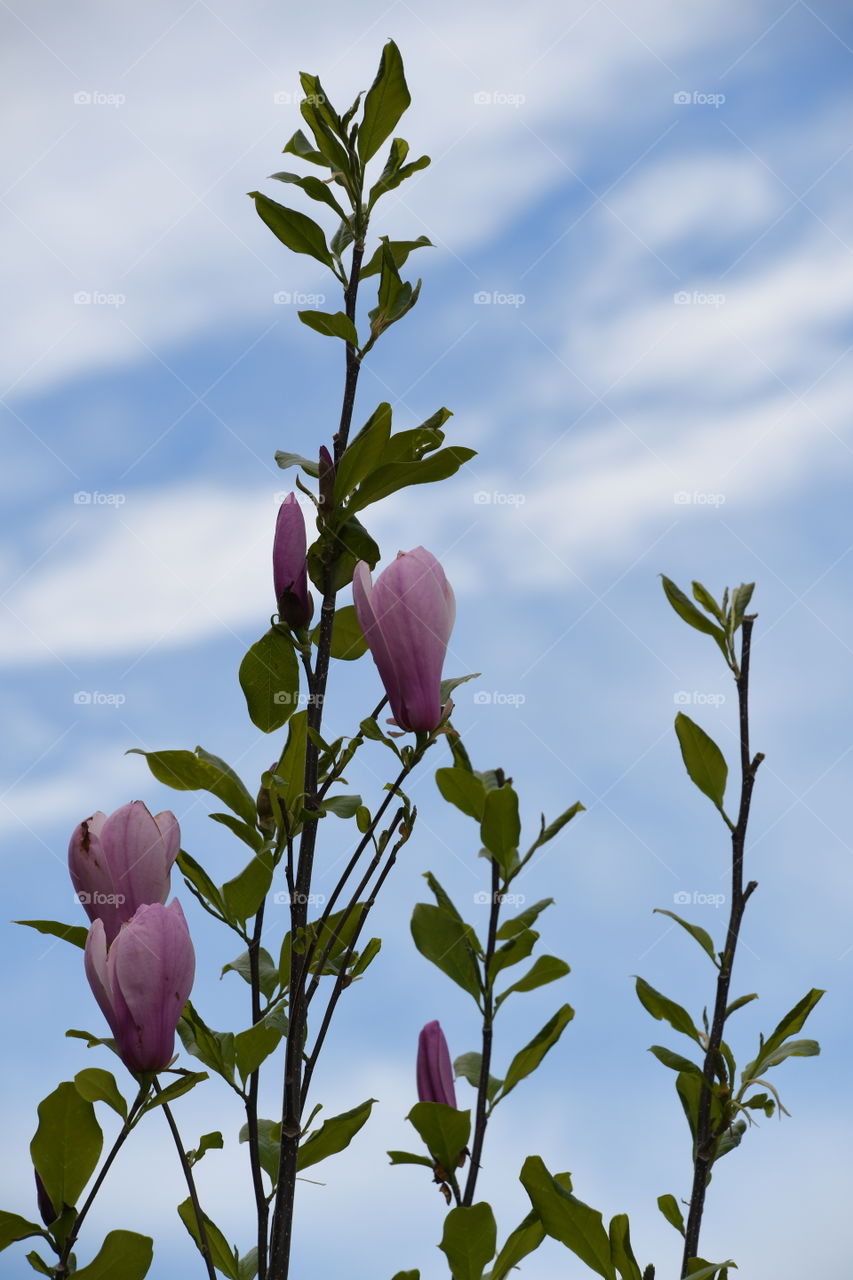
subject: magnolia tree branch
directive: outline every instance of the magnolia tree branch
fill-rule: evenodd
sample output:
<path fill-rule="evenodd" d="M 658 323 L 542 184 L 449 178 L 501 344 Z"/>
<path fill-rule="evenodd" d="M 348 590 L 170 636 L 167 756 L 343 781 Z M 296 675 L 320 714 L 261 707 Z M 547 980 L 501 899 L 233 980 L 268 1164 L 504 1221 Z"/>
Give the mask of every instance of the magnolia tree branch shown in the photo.
<path fill-rule="evenodd" d="M 493 1030 L 494 1006 L 494 994 L 490 971 L 496 947 L 496 937 L 502 898 L 500 890 L 500 869 L 496 860 L 491 861 L 491 899 L 487 941 L 484 962 L 484 997 L 481 1063 L 476 1105 L 474 1134 L 468 1175 L 461 1203 L 465 1206 L 472 1205 L 474 1197 L 488 1118 L 487 1110 Z"/>
<path fill-rule="evenodd" d="M 694 1175 L 685 1237 L 682 1277 L 688 1276 L 688 1261 L 697 1256 L 708 1179 L 714 1160 L 714 1150 L 719 1134 L 713 1131 L 710 1119 L 712 1092 L 719 1067 L 731 978 L 745 905 L 757 885 L 753 880 L 743 887 L 743 860 L 752 793 L 757 770 L 763 758 L 761 753 L 751 758 L 749 740 L 749 676 L 752 629 L 755 617 L 746 616 L 743 620 L 740 670 L 736 677 L 739 706 L 741 773 L 741 795 L 737 822 L 732 831 L 732 880 L 730 913 L 725 945 L 718 973 L 714 1011 L 703 1068 L 705 1084 L 700 1096 L 694 1157 Z"/>

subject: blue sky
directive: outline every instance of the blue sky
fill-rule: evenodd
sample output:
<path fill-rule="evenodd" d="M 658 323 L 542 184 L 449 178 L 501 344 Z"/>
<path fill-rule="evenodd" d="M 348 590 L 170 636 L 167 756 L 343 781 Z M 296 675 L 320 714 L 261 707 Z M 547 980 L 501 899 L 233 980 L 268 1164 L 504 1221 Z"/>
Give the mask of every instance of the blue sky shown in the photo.
<path fill-rule="evenodd" d="M 853 878 L 847 797 L 851 758 L 851 284 L 851 15 L 838 3 L 580 3 L 327 5 L 323 11 L 221 1 L 125 10 L 86 0 L 77 7 L 6 5 L 5 295 L 14 302 L 0 357 L 4 445 L 0 633 L 6 731 L 0 744 L 0 822 L 8 917 L 76 918 L 63 863 L 69 832 L 84 815 L 137 798 L 178 813 L 187 850 L 229 876 L 238 859 L 200 798 L 165 792 L 126 749 L 202 745 L 234 762 L 252 787 L 272 756 L 245 717 L 235 669 L 273 609 L 268 559 L 276 506 L 291 481 L 272 462 L 276 448 L 313 453 L 338 417 L 340 351 L 303 327 L 279 293 L 336 295 L 316 263 L 287 255 L 257 218 L 245 196 L 281 165 L 280 148 L 298 124 L 298 70 L 317 72 L 338 106 L 370 83 L 384 38 L 400 44 L 414 101 L 401 133 L 434 163 L 384 202 L 373 232 L 434 241 L 409 261 L 425 282 L 419 306 L 364 361 L 356 421 L 387 397 L 402 427 L 450 406 L 449 439 L 480 451 L 453 482 L 388 502 L 370 523 L 386 557 L 422 542 L 443 560 L 460 602 L 447 673 L 483 672 L 459 692 L 457 722 L 479 767 L 501 766 L 516 779 L 528 828 L 579 798 L 588 810 L 541 859 L 520 889 L 558 902 L 542 920 L 542 947 L 570 960 L 571 977 L 508 1008 L 497 1046 L 499 1065 L 567 999 L 577 1018 L 538 1076 L 496 1114 L 483 1182 L 505 1234 L 526 1211 L 514 1174 L 530 1151 L 573 1173 L 577 1194 L 608 1213 L 629 1211 L 637 1256 L 673 1273 L 678 1241 L 654 1208 L 659 1193 L 687 1194 L 690 1147 L 670 1076 L 645 1050 L 666 1036 L 636 1003 L 630 975 L 639 973 L 698 1012 L 711 995 L 711 967 L 652 907 L 726 891 L 726 833 L 681 767 L 671 719 L 684 706 L 735 760 L 735 696 L 713 648 L 668 611 L 656 575 L 721 587 L 756 580 L 752 739 L 766 753 L 755 794 L 748 867 L 761 886 L 750 902 L 735 987 L 762 992 L 732 1033 L 740 1060 L 811 985 L 829 990 L 810 1025 L 824 1055 L 776 1072 L 791 1121 L 763 1123 L 719 1169 L 710 1192 L 703 1249 L 738 1260 L 743 1275 L 839 1274 L 847 1257 L 837 1217 L 851 1195 L 846 1087 L 853 985 Z M 438 757 L 413 784 L 420 823 L 375 918 L 384 946 L 369 981 L 351 992 L 315 1087 L 329 1114 L 378 1097 L 371 1125 L 301 1196 L 303 1269 L 372 1278 L 416 1266 L 438 1278 L 441 1203 L 415 1170 L 388 1169 L 383 1151 L 406 1144 L 417 1030 L 439 1016 L 455 1054 L 476 1046 L 473 1006 L 413 950 L 407 922 L 429 867 L 476 919 L 483 872 L 471 824 L 443 807 L 431 779 Z M 6 963 L 2 1207 L 30 1213 L 20 1182 L 39 1098 L 94 1058 L 61 1032 L 100 1023 L 76 956 L 7 924 L 0 933 Z M 122 1158 L 91 1223 L 156 1233 L 154 1280 L 170 1280 L 195 1263 L 172 1207 L 184 1196 L 155 1123 Z M 249 1228 L 231 1104 L 214 1084 L 182 1106 L 188 1141 L 221 1122 L 230 1140 L 199 1167 L 210 1215 L 245 1245 Z M 245 1020 L 236 979 L 210 978 L 234 951 L 188 903 L 202 970 L 196 1001 L 217 1026 Z M 344 733 L 375 704 L 379 681 L 368 662 L 334 671 L 334 724 Z M 523 1268 L 530 1280 L 589 1274 L 553 1246 Z M 353 785 L 375 796 L 384 760 L 376 754 L 352 774 Z M 724 912 L 699 900 L 689 913 L 719 938 Z M 373 1243 L 356 1262 L 347 1234 L 369 1222 Z M 318 889 L 348 833 L 336 822 Z M 0 1256 L 0 1278 L 20 1273 L 12 1250 Z"/>

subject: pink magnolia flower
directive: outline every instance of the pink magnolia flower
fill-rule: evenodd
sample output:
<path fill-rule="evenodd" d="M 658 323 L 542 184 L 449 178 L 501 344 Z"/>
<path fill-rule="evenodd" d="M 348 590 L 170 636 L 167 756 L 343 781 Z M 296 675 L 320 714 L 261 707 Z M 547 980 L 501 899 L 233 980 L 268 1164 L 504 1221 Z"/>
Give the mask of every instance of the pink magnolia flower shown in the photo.
<path fill-rule="evenodd" d="M 353 579 L 353 597 L 357 616 L 388 696 L 396 722 L 403 730 L 428 731 L 435 729 L 441 718 L 440 684 L 443 662 L 455 618 L 455 597 L 438 560 L 422 546 L 398 556 L 373 583 L 367 563 L 360 561 L 356 566 Z"/>
<path fill-rule="evenodd" d="M 307 565 L 306 558 L 307 542 L 305 522 L 295 494 L 290 492 L 279 509 L 273 546 L 273 572 L 275 596 L 280 616 L 289 627 L 299 628 L 307 626 L 313 612 L 313 601 L 308 589 Z"/>
<path fill-rule="evenodd" d="M 70 840 L 68 854 L 69 871 L 78 899 L 93 922 L 99 919 L 103 924 L 108 944 L 115 938 L 122 923 L 129 920 L 141 905 L 166 902 L 170 887 L 170 871 L 180 849 L 180 829 L 174 814 L 166 810 L 153 817 L 143 802 L 135 801 L 121 807 L 109 816 L 99 811 L 78 825 Z"/>
<path fill-rule="evenodd" d="M 167 906 L 157 903 L 139 907 L 132 919 L 122 925 L 116 938 L 108 948 L 104 923 L 97 918 L 90 929 L 85 948 L 85 970 L 94 995 L 114 1035 L 118 1052 L 125 1065 L 133 1072 L 163 1070 L 173 1058 L 176 1027 L 192 987 L 195 967 L 194 951 L 180 902 L 174 900 Z"/>
<path fill-rule="evenodd" d="M 439 1022 L 434 1020 L 424 1026 L 419 1035 L 416 1073 L 419 1101 L 436 1102 L 457 1108 L 452 1068 L 447 1043 Z"/>

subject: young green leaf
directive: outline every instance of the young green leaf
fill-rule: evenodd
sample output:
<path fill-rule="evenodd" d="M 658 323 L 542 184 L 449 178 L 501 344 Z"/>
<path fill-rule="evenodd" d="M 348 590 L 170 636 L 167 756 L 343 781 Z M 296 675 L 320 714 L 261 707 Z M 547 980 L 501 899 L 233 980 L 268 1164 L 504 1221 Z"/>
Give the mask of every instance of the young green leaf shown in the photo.
<path fill-rule="evenodd" d="M 610 1224 L 609 1234 L 612 1260 L 623 1280 L 642 1280 L 642 1275 L 631 1246 L 629 1220 L 627 1214 L 621 1214 L 613 1217 Z"/>
<path fill-rule="evenodd" d="M 469 1052 L 461 1054 L 454 1060 L 453 1067 L 455 1078 L 463 1078 L 475 1089 L 479 1089 L 482 1058 L 481 1054 L 477 1052 Z M 487 1086 L 487 1100 L 491 1103 L 504 1082 L 490 1075 Z"/>
<path fill-rule="evenodd" d="M 680 925 L 695 939 L 717 967 L 719 967 L 719 962 L 714 949 L 713 941 L 709 934 L 701 927 L 686 921 L 679 916 L 669 910 L 655 908 L 652 912 L 667 916 Z"/>
<path fill-rule="evenodd" d="M 149 752 L 136 748 L 131 749 L 125 754 L 139 754 L 144 757 L 153 776 L 160 782 L 173 789 L 186 791 L 205 790 L 218 798 L 249 825 L 254 826 L 257 817 L 255 802 L 240 778 L 225 761 L 197 746 L 194 752 L 186 750 L 166 750 Z"/>
<path fill-rule="evenodd" d="M 330 190 L 329 184 L 312 175 L 304 176 L 289 172 L 278 172 L 269 176 L 273 179 L 297 185 L 312 199 L 326 204 L 335 210 L 341 219 L 346 219 L 347 215 Z"/>
<path fill-rule="evenodd" d="M 729 661 L 724 630 L 710 621 L 669 578 L 661 574 L 662 584 L 668 600 L 675 612 L 686 622 L 700 632 L 713 636 L 727 662 Z"/>
<path fill-rule="evenodd" d="M 357 348 L 359 344 L 358 335 L 353 321 L 343 312 L 328 313 L 314 310 L 306 310 L 297 312 L 299 319 L 308 327 L 324 335 L 338 337 Z"/>
<path fill-rule="evenodd" d="M 539 1065 L 549 1050 L 556 1044 L 565 1028 L 574 1016 L 574 1010 L 566 1003 L 556 1013 L 527 1045 L 515 1055 L 510 1064 L 499 1098 L 501 1100 L 523 1079 L 532 1073 Z"/>
<path fill-rule="evenodd" d="M 68 1081 L 62 1083 L 38 1105 L 39 1124 L 30 1146 L 32 1159 L 49 1199 L 54 1206 L 74 1206 L 96 1168 L 103 1144 L 103 1135 L 96 1118 L 93 1104 L 81 1095 L 74 1083 Z"/>
<path fill-rule="evenodd" d="M 113 1230 L 108 1233 L 94 1261 L 73 1272 L 75 1280 L 113 1280 L 120 1276 L 122 1280 L 144 1280 L 153 1259 L 153 1239 L 128 1230 Z"/>
<path fill-rule="evenodd" d="M 323 1123 L 320 1128 L 310 1135 L 300 1144 L 297 1160 L 297 1169 L 301 1171 L 345 1149 L 369 1118 L 375 1099 L 369 1099 L 357 1107 L 345 1113 L 330 1118 Z"/>
<path fill-rule="evenodd" d="M 497 1257 L 489 1275 L 489 1280 L 505 1280 L 512 1270 L 526 1257 L 537 1249 L 544 1240 L 546 1233 L 541 1221 L 535 1211 L 531 1211 L 507 1238 Z"/>
<path fill-rule="evenodd" d="M 470 1206 L 457 1206 L 448 1213 L 445 1219 L 442 1240 L 439 1247 L 445 1253 L 453 1280 L 482 1280 L 484 1268 L 494 1256 L 497 1244 L 497 1230 L 494 1215 L 490 1205 L 481 1202 Z"/>
<path fill-rule="evenodd" d="M 456 1168 L 470 1138 L 471 1118 L 470 1110 L 462 1111 L 439 1102 L 417 1102 L 407 1117 L 421 1137 L 434 1160 L 440 1164 L 446 1173 L 452 1174 Z"/>
<path fill-rule="evenodd" d="M 235 1252 L 229 1245 L 221 1230 L 204 1214 L 201 1214 L 203 1221 L 211 1258 L 215 1267 L 230 1280 L 240 1280 Z M 201 1241 L 197 1220 L 191 1199 L 189 1197 L 178 1206 L 177 1211 L 187 1230 L 197 1246 L 201 1249 Z"/>
<path fill-rule="evenodd" d="M 658 1197 L 657 1203 L 661 1213 L 667 1221 L 683 1236 L 685 1235 L 685 1226 L 682 1212 L 674 1196 L 670 1194 L 665 1194 Z"/>
<path fill-rule="evenodd" d="M 562 959 L 549 955 L 543 955 L 538 957 L 528 972 L 499 995 L 495 1002 L 495 1012 L 507 997 L 514 992 L 527 992 L 557 980 L 567 975 L 570 971 L 570 966 Z"/>
<path fill-rule="evenodd" d="M 254 200 L 258 214 L 278 239 L 293 252 L 309 255 L 335 271 L 335 263 L 327 245 L 322 228 L 306 215 L 281 205 L 258 192 L 249 192 L 250 197 Z"/>
<path fill-rule="evenodd" d="M 521 833 L 518 797 L 511 785 L 507 784 L 486 793 L 480 832 L 483 844 L 498 864 L 505 877 L 510 876 L 518 861 L 517 851 Z"/>
<path fill-rule="evenodd" d="M 74 1079 L 75 1086 L 82 1097 L 89 1102 L 103 1101 L 113 1109 L 124 1121 L 127 1117 L 128 1110 L 126 1101 L 120 1092 L 114 1077 L 109 1071 L 101 1068 L 88 1068 L 78 1072 Z"/>
<path fill-rule="evenodd" d="M 357 138 L 357 149 L 361 162 L 364 167 L 393 131 L 402 115 L 410 104 L 411 99 L 405 79 L 401 55 L 395 43 L 389 39 L 383 48 L 377 74 L 365 98 L 362 121 Z"/>
<path fill-rule="evenodd" d="M 449 977 L 479 1001 L 482 991 L 480 972 L 476 957 L 476 952 L 472 928 L 442 907 L 420 903 L 415 906 L 411 923 L 411 931 L 418 950 Z"/>
<path fill-rule="evenodd" d="M 584 1264 L 605 1280 L 617 1280 L 609 1237 L 604 1228 L 601 1214 L 579 1200 L 549 1173 L 539 1156 L 529 1156 L 525 1161 L 520 1175 L 520 1179 L 531 1200 L 534 1209 L 548 1234 L 558 1240 L 579 1257 Z"/>
<path fill-rule="evenodd" d="M 724 814 L 723 805 L 728 771 L 725 760 L 717 745 L 699 726 L 683 713 L 678 712 L 675 721 L 675 727 L 686 769 L 692 781 L 714 804 L 720 812 Z"/>
<path fill-rule="evenodd" d="M 666 1020 L 674 1029 L 688 1036 L 698 1044 L 702 1045 L 702 1039 L 688 1012 L 681 1006 L 653 988 L 641 978 L 636 977 L 636 993 L 640 1001 L 650 1014 L 657 1020 Z"/>
<path fill-rule="evenodd" d="M 81 949 L 85 947 L 88 931 L 84 926 L 67 925 L 60 922 L 44 920 L 15 920 L 14 923 L 32 928 L 45 935 L 54 936 L 68 942 Z"/>
<path fill-rule="evenodd" d="M 429 239 L 421 234 L 415 241 L 388 241 L 388 248 L 398 269 L 403 265 L 412 251 L 419 247 L 434 247 Z M 383 245 L 380 244 L 366 265 L 361 268 L 360 275 L 361 279 L 380 272 L 383 255 Z"/>
<path fill-rule="evenodd" d="M 240 665 L 239 678 L 251 720 L 262 732 L 269 733 L 281 728 L 287 721 L 297 706 L 299 687 L 299 670 L 297 658 L 292 643 L 278 630 L 272 627 L 246 654 Z"/>
<path fill-rule="evenodd" d="M 43 1236 L 46 1234 L 43 1227 L 31 1222 L 17 1214 L 0 1210 L 0 1251 L 4 1250 L 11 1244 L 20 1240 L 39 1235 Z"/>
<path fill-rule="evenodd" d="M 438 788 L 443 798 L 462 812 L 480 822 L 483 818 L 486 798 L 486 791 L 481 779 L 476 774 L 459 767 L 445 767 L 437 769 L 435 777 Z"/>

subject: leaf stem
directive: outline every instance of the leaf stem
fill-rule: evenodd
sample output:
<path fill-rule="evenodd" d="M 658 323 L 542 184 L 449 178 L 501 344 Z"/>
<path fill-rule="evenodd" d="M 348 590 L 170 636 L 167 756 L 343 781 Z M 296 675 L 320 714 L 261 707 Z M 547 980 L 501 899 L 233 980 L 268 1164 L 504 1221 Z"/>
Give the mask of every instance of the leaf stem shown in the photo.
<path fill-rule="evenodd" d="M 763 758 L 761 752 L 751 759 L 749 739 L 749 678 L 752 629 L 755 616 L 746 616 L 742 624 L 741 664 L 736 678 L 739 706 L 741 773 L 741 796 L 737 823 L 732 829 L 732 875 L 731 906 L 725 947 L 718 972 L 714 1013 L 703 1068 L 705 1084 L 700 1095 L 694 1153 L 694 1175 L 687 1223 L 681 1277 L 688 1277 L 688 1262 L 697 1256 L 708 1179 L 715 1157 L 714 1151 L 719 1134 L 712 1131 L 711 1118 L 712 1092 L 721 1057 L 720 1048 L 722 1044 L 731 977 L 745 905 L 757 885 L 752 881 L 743 889 L 743 859 L 752 793 L 757 769 Z"/>
<path fill-rule="evenodd" d="M 481 1061 L 475 1115 L 475 1126 L 468 1175 L 461 1203 L 467 1207 L 472 1205 L 476 1187 L 488 1118 L 487 1107 L 493 1032 L 494 1006 L 493 984 L 490 971 L 495 952 L 498 920 L 503 899 L 500 890 L 500 869 L 497 862 L 492 858 L 491 867 L 491 901 L 486 950 L 484 961 L 484 999 Z"/>
<path fill-rule="evenodd" d="M 201 1208 L 193 1175 L 177 1126 L 170 1108 L 167 1103 L 163 1103 L 162 1108 L 175 1143 L 179 1159 L 188 1189 L 199 1234 L 199 1249 L 205 1263 L 209 1280 L 216 1280 L 216 1276 L 207 1235 L 203 1213 Z M 156 1078 L 152 1083 L 157 1094 L 163 1092 Z"/>

